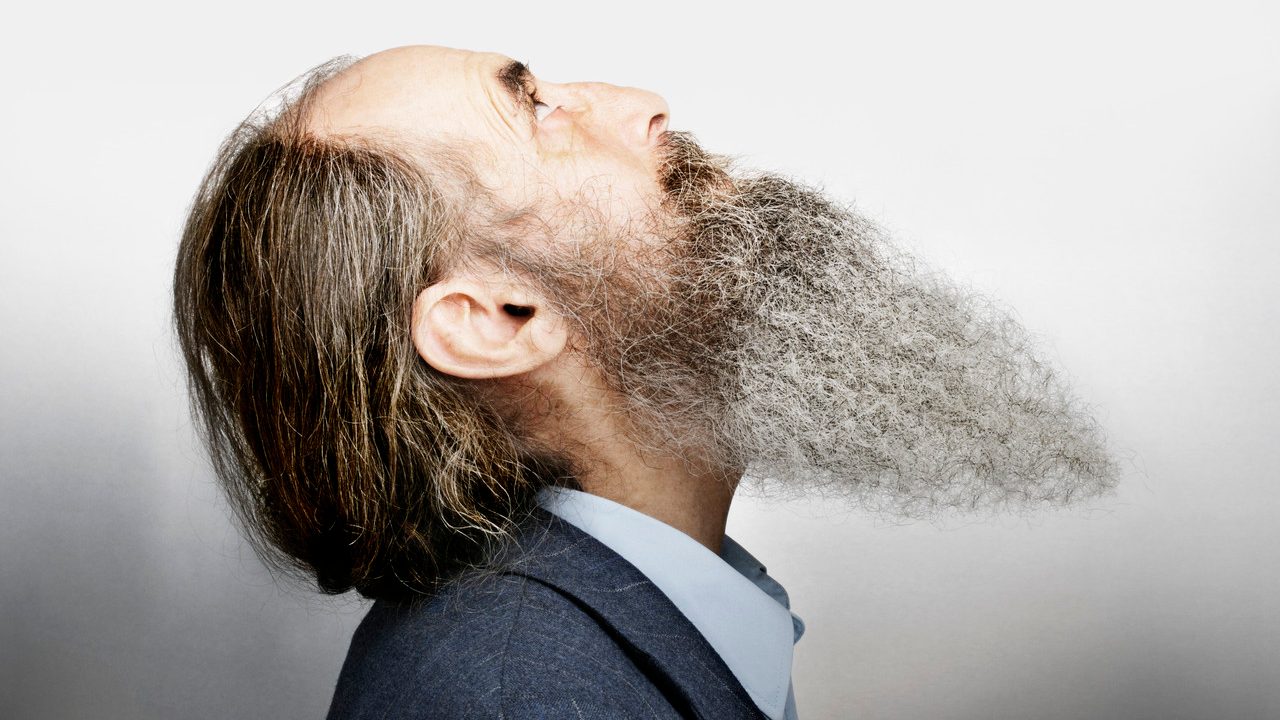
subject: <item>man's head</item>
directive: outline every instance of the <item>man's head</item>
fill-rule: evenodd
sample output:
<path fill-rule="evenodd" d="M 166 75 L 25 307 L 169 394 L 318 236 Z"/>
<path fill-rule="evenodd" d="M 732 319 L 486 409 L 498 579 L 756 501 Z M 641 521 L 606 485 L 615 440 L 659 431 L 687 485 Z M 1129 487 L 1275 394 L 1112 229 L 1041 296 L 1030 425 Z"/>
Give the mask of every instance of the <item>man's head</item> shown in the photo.
<path fill-rule="evenodd" d="M 245 123 L 224 146 L 193 207 L 180 250 L 174 289 L 179 333 L 218 469 L 254 532 L 319 577 L 322 587 L 384 597 L 423 591 L 484 558 L 545 484 L 570 485 L 629 461 L 677 464 L 709 482 L 733 483 L 742 472 L 784 488 L 837 490 L 867 504 L 908 512 L 1065 499 L 1106 489 L 1115 475 L 1095 426 L 1051 370 L 1031 353 L 1025 332 L 1007 315 L 918 267 L 854 211 L 777 175 L 739 172 L 726 158 L 705 154 L 688 135 L 666 131 L 668 108 L 652 93 L 594 83 L 548 84 L 501 55 L 422 47 L 398 49 L 318 71 L 279 116 Z"/>
<path fill-rule="evenodd" d="M 626 219 L 658 199 L 658 144 L 667 126 L 669 112 L 664 100 L 653 92 L 592 82 L 554 83 L 535 77 L 528 67 L 503 55 L 415 45 L 378 53 L 362 60 L 324 84 L 315 95 L 304 123 L 308 132 L 327 138 L 386 138 L 407 153 L 428 159 L 433 148 L 449 147 L 466 153 L 477 181 L 486 186 L 510 208 L 536 207 L 544 211 L 590 196 L 597 212 Z"/>

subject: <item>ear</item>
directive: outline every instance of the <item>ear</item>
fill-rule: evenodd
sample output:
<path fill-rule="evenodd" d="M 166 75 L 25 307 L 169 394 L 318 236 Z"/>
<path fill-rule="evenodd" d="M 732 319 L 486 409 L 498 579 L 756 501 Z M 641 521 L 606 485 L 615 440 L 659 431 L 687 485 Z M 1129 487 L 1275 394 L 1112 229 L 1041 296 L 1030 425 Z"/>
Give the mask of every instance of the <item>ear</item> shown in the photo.
<path fill-rule="evenodd" d="M 552 360 L 564 349 L 567 339 L 566 323 L 544 301 L 509 276 L 495 273 L 491 275 L 460 275 L 444 279 L 422 290 L 415 300 L 412 316 L 412 339 L 420 357 L 439 371 L 462 378 L 492 378 L 512 376 L 530 371 Z"/>

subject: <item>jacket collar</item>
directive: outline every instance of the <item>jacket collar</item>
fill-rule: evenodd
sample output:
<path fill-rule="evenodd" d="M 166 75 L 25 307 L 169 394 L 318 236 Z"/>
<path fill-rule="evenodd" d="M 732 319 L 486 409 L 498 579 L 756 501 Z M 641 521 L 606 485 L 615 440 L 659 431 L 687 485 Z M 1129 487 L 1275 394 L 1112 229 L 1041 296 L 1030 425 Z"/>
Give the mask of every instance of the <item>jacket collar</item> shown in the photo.
<path fill-rule="evenodd" d="M 642 572 L 608 547 L 574 525 L 537 506 L 523 522 L 515 545 L 501 561 L 504 572 L 524 576 L 550 586 L 574 600 L 598 621 L 635 658 L 638 665 L 684 713 L 709 720 L 736 718 L 768 720 L 714 649 L 683 614 Z"/>
<path fill-rule="evenodd" d="M 782 586 L 770 577 L 760 562 L 727 535 L 722 536 L 720 550 L 713 551 L 680 530 L 656 518 L 606 498 L 573 489 L 544 487 L 538 494 L 539 505 L 600 541 L 642 572 L 700 632 L 767 716 L 780 720 L 786 715 L 794 648 L 802 623 L 789 609 L 789 600 Z"/>

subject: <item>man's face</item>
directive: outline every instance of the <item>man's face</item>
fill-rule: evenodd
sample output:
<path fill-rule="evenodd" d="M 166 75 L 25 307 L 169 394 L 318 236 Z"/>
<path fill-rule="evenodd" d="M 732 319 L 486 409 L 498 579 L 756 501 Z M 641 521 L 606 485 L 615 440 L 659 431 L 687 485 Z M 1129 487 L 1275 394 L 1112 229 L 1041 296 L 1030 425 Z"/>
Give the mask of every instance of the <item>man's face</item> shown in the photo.
<path fill-rule="evenodd" d="M 538 98 L 557 109 L 539 118 L 522 102 L 508 57 L 433 48 L 408 48 L 381 53 L 361 62 L 324 87 L 312 125 L 333 132 L 366 133 L 375 128 L 430 143 L 455 137 L 477 151 L 477 174 L 504 204 L 538 208 L 551 244 L 516 238 L 491 248 L 504 268 L 535 280 L 577 330 L 581 350 L 619 400 L 634 442 L 647 453 L 665 453 L 726 471 L 747 468 L 751 477 L 782 482 L 787 489 L 815 488 L 900 511 L 1059 501 L 1096 494 L 1114 484 L 1114 470 L 1100 431 L 1010 312 L 926 269 L 896 248 L 867 218 L 816 190 L 775 174 L 738 171 L 726 158 L 707 154 L 686 134 L 665 132 L 666 105 L 654 94 L 597 84 L 537 85 Z"/>
<path fill-rule="evenodd" d="M 561 208 L 589 197 L 593 211 L 615 218 L 627 218 L 653 206 L 659 197 L 657 149 L 670 112 L 662 98 L 647 91 L 592 82 L 552 83 L 536 78 L 524 66 L 503 55 L 429 46 L 413 46 L 388 50 L 365 58 L 324 85 L 308 124 L 320 133 L 367 135 L 384 133 L 405 144 L 460 144 L 468 150 L 478 177 L 506 207 Z"/>

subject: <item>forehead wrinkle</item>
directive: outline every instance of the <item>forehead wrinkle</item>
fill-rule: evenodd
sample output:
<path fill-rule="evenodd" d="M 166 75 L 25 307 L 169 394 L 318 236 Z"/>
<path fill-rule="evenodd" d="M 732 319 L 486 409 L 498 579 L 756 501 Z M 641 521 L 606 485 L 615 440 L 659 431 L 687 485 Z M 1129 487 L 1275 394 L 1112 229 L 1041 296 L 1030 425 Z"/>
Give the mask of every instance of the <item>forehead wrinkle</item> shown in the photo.
<path fill-rule="evenodd" d="M 486 118 L 486 123 L 501 135 L 508 137 L 515 144 L 528 140 L 532 129 L 525 121 L 528 117 L 524 110 L 521 97 L 525 91 L 523 83 L 528 69 L 524 64 L 501 55 L 493 54 L 488 57 L 498 57 L 500 64 L 496 66 L 485 62 L 475 72 L 475 79 L 483 90 L 483 107 L 478 108 Z"/>

